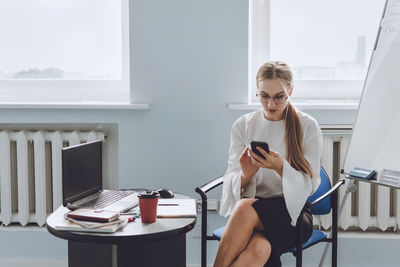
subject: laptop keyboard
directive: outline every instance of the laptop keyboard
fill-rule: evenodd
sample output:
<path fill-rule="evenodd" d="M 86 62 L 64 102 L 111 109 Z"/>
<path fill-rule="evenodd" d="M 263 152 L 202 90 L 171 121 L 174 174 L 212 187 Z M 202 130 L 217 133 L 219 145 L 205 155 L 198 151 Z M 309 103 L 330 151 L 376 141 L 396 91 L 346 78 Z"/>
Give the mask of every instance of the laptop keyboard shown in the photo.
<path fill-rule="evenodd" d="M 86 202 L 83 206 L 96 209 L 100 209 L 129 195 L 133 194 L 133 192 L 131 191 L 124 191 L 108 190 L 110 191 L 103 192 L 99 197 L 95 198 L 88 202 Z"/>

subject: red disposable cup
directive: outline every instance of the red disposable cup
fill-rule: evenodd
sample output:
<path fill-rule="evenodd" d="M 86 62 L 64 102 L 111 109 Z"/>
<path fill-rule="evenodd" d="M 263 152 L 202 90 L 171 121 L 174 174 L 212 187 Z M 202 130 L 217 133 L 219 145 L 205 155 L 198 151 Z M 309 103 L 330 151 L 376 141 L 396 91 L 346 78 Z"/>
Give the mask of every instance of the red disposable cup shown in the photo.
<path fill-rule="evenodd" d="M 158 193 L 153 191 L 154 192 L 149 192 L 141 194 L 139 194 L 139 204 L 141 216 L 141 219 L 143 223 L 152 223 L 156 221 L 157 213 L 157 207 L 158 203 L 159 195 Z"/>

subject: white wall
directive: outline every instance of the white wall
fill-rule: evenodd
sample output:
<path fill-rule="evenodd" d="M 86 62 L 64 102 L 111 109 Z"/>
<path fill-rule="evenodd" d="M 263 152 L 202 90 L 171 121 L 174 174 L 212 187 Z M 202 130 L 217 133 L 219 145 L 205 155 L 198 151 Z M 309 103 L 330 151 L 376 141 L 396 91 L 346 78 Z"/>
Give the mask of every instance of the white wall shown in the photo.
<path fill-rule="evenodd" d="M 200 1 L 188 0 L 133 0 L 130 7 L 131 17 L 130 33 L 131 37 L 131 68 L 132 94 L 135 103 L 148 103 L 152 107 L 148 110 L 17 110 L 9 109 L 0 111 L 0 123 L 81 123 L 116 124 L 118 129 L 119 187 L 138 187 L 157 188 L 165 187 L 197 198 L 193 188 L 225 172 L 231 127 L 235 119 L 246 112 L 227 110 L 227 103 L 245 103 L 247 99 L 247 30 L 248 8 L 246 0 L 204 0 Z M 15 259 L 33 261 L 65 261 L 67 257 L 67 248 L 66 241 L 58 239 L 45 232 L 18 232 L 0 231 L 0 259 Z M 317 111 L 309 112 L 322 124 L 348 124 L 354 121 L 355 111 Z M 200 263 L 200 240 L 191 233 L 188 238 L 187 253 L 188 263 L 196 264 Z M 223 219 L 215 217 L 209 222 L 213 225 L 223 223 Z M 213 256 L 210 252 L 210 263 Z"/>

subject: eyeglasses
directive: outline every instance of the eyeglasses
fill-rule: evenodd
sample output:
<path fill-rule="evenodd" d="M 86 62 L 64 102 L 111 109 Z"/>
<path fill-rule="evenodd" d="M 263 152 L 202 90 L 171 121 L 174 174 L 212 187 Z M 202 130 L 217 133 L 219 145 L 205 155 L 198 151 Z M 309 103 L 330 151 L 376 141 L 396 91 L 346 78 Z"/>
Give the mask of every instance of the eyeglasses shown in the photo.
<path fill-rule="evenodd" d="M 268 94 L 262 93 L 257 92 L 256 95 L 260 101 L 260 102 L 265 103 L 270 103 L 268 102 L 272 99 L 273 100 L 275 104 L 281 104 L 285 103 L 285 102 L 288 97 L 288 96 L 284 94 L 280 94 L 273 97 L 269 96 Z"/>

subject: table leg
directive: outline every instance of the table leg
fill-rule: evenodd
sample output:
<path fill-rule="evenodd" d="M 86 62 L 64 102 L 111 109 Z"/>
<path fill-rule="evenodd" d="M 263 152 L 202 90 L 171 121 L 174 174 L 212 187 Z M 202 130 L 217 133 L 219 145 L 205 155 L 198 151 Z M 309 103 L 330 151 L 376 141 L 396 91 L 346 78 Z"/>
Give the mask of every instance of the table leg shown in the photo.
<path fill-rule="evenodd" d="M 129 244 L 121 244 L 117 245 L 118 267 L 147 266 L 145 267 L 162 266 L 186 267 L 186 234 L 182 234 L 176 237 L 158 241 Z"/>
<path fill-rule="evenodd" d="M 88 243 L 72 241 L 68 241 L 68 267 L 109 267 L 113 266 L 112 261 L 112 245 Z"/>
<path fill-rule="evenodd" d="M 139 266 L 154 267 L 163 266 L 186 267 L 186 234 L 184 233 L 176 237 L 167 239 L 149 242 L 131 243 L 125 243 L 116 245 L 116 252 L 113 253 L 113 245 L 107 244 L 83 243 L 85 242 L 68 241 L 68 266 L 71 267 L 126 267 Z"/>

